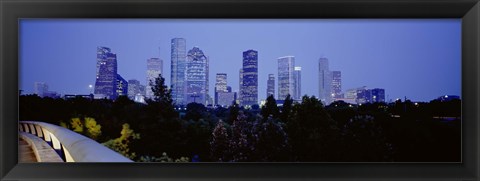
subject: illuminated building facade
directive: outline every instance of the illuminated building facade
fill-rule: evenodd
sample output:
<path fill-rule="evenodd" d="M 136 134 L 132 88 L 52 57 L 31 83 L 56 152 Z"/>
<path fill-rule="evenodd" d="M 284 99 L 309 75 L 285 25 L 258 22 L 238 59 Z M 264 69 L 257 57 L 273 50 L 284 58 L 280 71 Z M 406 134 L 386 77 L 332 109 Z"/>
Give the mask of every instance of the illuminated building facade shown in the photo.
<path fill-rule="evenodd" d="M 218 99 L 219 101 L 218 93 L 227 92 L 227 74 L 225 73 L 217 73 L 216 75 L 215 92 L 214 96 L 215 98 L 215 105 L 218 105 Z"/>
<path fill-rule="evenodd" d="M 239 88 L 237 100 L 237 104 L 242 105 L 242 97 L 241 99 L 242 94 L 241 92 L 243 89 L 243 69 L 242 67 L 239 71 Z"/>
<path fill-rule="evenodd" d="M 331 100 L 331 85 L 332 80 L 329 69 L 329 62 L 327 58 L 323 57 L 319 59 L 319 70 L 318 68 L 319 76 L 318 74 L 319 78 L 318 77 L 319 83 L 319 98 L 325 105 L 329 105 L 332 101 Z"/>
<path fill-rule="evenodd" d="M 116 82 L 116 96 L 128 96 L 128 82 L 122 77 L 118 74 L 117 73 Z"/>
<path fill-rule="evenodd" d="M 302 93 L 301 92 L 301 67 L 297 66 L 295 67 L 294 68 L 293 76 L 294 78 L 294 84 L 293 99 L 296 100 L 301 100 Z"/>
<path fill-rule="evenodd" d="M 185 100 L 184 102 L 185 94 L 185 83 L 186 61 L 186 40 L 182 38 L 175 38 L 171 40 L 171 87 L 172 93 L 171 91 L 172 98 L 175 104 L 181 105 L 185 105 Z"/>
<path fill-rule="evenodd" d="M 244 52 L 243 53 L 243 72 L 241 72 L 242 77 L 241 80 L 242 84 L 241 91 L 241 105 L 247 105 L 252 106 L 250 105 L 258 104 L 258 52 L 254 50 L 248 50 Z"/>
<path fill-rule="evenodd" d="M 341 80 L 341 71 L 331 71 L 332 78 L 331 89 L 331 95 L 333 99 L 343 98 L 342 89 L 341 91 L 342 85 Z"/>
<path fill-rule="evenodd" d="M 197 47 L 192 48 L 194 49 L 189 50 L 187 55 L 186 80 L 186 104 L 193 102 L 199 103 L 207 105 L 208 98 L 207 93 L 208 95 L 208 65 L 207 67 L 208 62 L 208 58 L 204 54 L 202 50 Z"/>
<path fill-rule="evenodd" d="M 152 86 L 151 88 L 150 83 L 150 82 L 155 83 L 155 79 L 160 75 L 158 74 L 162 74 L 163 70 L 163 60 L 162 60 L 158 58 L 149 58 L 151 59 L 147 59 L 147 63 L 146 80 L 146 93 L 145 97 L 148 98 L 153 98 Z"/>
<path fill-rule="evenodd" d="M 268 74 L 267 87 L 266 93 L 267 97 L 267 98 L 272 95 L 273 95 L 275 99 L 275 78 L 274 74 Z"/>
<path fill-rule="evenodd" d="M 276 97 L 280 100 L 285 100 L 288 94 L 292 97 L 294 93 L 294 72 L 295 60 L 294 56 L 283 56 L 285 57 L 280 57 L 276 60 L 278 60 L 278 97 Z"/>
<path fill-rule="evenodd" d="M 38 95 L 40 97 L 44 97 L 46 93 L 47 95 L 48 89 L 48 85 L 44 82 L 35 82 L 34 85 L 34 93 Z"/>
<path fill-rule="evenodd" d="M 130 79 L 132 80 L 128 80 L 128 97 L 133 100 L 134 100 L 136 95 L 140 94 L 140 83 L 139 81 L 135 79 Z"/>
<path fill-rule="evenodd" d="M 102 51 L 110 49 L 103 47 L 97 47 L 97 67 L 99 67 L 95 84 L 94 94 L 100 97 L 111 99 L 116 99 L 117 95 L 117 59 L 116 54 L 112 53 L 109 51 Z M 106 53 L 100 55 L 99 52 Z"/>
<path fill-rule="evenodd" d="M 107 47 L 99 47 L 101 46 L 97 47 L 97 55 L 96 72 L 96 79 L 100 78 L 99 77 L 100 69 L 101 64 L 105 62 L 107 59 L 107 55 L 111 53 L 111 49 Z"/>
<path fill-rule="evenodd" d="M 385 102 L 385 89 L 377 88 L 373 88 L 375 89 L 371 89 L 371 93 L 372 101 L 370 102 Z"/>

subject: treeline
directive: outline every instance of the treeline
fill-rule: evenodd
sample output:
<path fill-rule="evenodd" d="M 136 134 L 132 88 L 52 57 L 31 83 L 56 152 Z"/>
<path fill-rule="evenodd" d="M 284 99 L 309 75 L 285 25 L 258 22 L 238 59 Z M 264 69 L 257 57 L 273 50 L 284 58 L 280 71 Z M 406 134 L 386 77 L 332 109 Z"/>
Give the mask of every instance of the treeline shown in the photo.
<path fill-rule="evenodd" d="M 391 104 L 381 103 L 365 104 L 358 106 L 339 101 L 325 106 L 315 97 L 304 96 L 301 103 L 295 103 L 288 96 L 282 107 L 278 107 L 274 98 L 270 96 L 263 107 L 253 106 L 249 110 L 234 104 L 228 108 L 207 108 L 201 104 L 192 103 L 187 105 L 185 110 L 176 110 L 170 95 L 170 91 L 165 85 L 164 80 L 161 76 L 152 83 L 155 96 L 145 104 L 136 103 L 126 97 L 121 96 L 116 100 L 92 100 L 83 98 L 63 99 L 41 98 L 35 95 L 20 95 L 20 120 L 31 120 L 42 121 L 65 126 L 75 130 L 71 123 L 79 124 L 79 120 L 87 120 L 94 119 L 96 124 L 88 123 L 96 133 L 81 132 L 101 143 L 109 143 L 108 147 L 117 144 L 113 149 L 126 154 L 135 161 L 168 161 L 277 162 L 348 162 L 352 161 L 371 162 L 420 162 L 424 161 L 438 162 L 461 161 L 461 100 L 441 101 L 434 100 L 427 103 L 413 103 L 409 100 L 403 101 L 399 100 Z"/>

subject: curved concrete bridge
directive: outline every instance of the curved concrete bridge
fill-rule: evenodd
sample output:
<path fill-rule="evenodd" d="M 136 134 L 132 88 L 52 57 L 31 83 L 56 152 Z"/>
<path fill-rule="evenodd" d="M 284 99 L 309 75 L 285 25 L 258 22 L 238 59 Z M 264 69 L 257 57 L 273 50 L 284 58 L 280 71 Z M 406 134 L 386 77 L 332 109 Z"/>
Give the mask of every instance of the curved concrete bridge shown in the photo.
<path fill-rule="evenodd" d="M 42 122 L 30 121 L 19 121 L 19 162 L 131 162 L 133 161 L 91 139 L 70 130 L 66 128 L 51 124 Z"/>

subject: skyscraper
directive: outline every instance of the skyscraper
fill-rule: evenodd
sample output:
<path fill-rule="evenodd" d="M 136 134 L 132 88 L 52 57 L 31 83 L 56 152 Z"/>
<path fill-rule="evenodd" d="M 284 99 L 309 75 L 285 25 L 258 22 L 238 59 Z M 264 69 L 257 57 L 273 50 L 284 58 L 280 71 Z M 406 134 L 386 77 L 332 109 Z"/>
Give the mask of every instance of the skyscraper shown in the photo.
<path fill-rule="evenodd" d="M 301 92 L 301 67 L 297 66 L 295 67 L 294 68 L 294 86 L 293 99 L 297 100 L 301 100 L 302 93 Z"/>
<path fill-rule="evenodd" d="M 218 94 L 220 92 L 227 92 L 227 74 L 225 73 L 217 73 L 216 76 L 215 91 L 214 95 L 215 99 L 215 105 L 218 105 L 218 99 L 219 101 Z"/>
<path fill-rule="evenodd" d="M 231 106 L 234 100 L 235 102 L 235 92 L 218 92 L 218 101 L 217 105 L 225 107 Z"/>
<path fill-rule="evenodd" d="M 288 96 L 286 95 L 294 96 L 294 74 L 295 60 L 294 56 L 283 56 L 285 57 L 280 57 L 276 60 L 278 60 L 278 100 L 284 100 Z"/>
<path fill-rule="evenodd" d="M 206 97 L 207 95 L 206 99 L 207 105 L 212 104 L 214 104 L 213 100 L 210 95 L 209 92 L 209 84 L 210 86 L 209 81 L 209 57 L 205 55 L 206 59 L 206 89 L 205 87 L 206 91 Z"/>
<path fill-rule="evenodd" d="M 331 102 L 331 83 L 332 81 L 329 69 L 329 63 L 327 58 L 323 57 L 322 56 L 319 60 L 319 99 L 326 105 L 330 104 Z"/>
<path fill-rule="evenodd" d="M 163 60 L 162 60 L 158 58 L 149 58 L 151 59 L 147 59 L 147 63 L 146 82 L 146 93 L 145 97 L 148 98 L 153 98 L 153 93 L 150 84 L 150 82 L 155 83 L 155 78 L 157 78 L 163 71 Z"/>
<path fill-rule="evenodd" d="M 243 82 L 243 68 L 244 67 L 240 68 L 239 73 L 239 88 L 237 102 L 240 105 L 242 105 L 242 98 Z"/>
<path fill-rule="evenodd" d="M 185 105 L 185 83 L 186 61 L 186 40 L 182 38 L 175 38 L 171 40 L 171 82 L 172 98 L 176 104 Z"/>
<path fill-rule="evenodd" d="M 110 49 L 106 47 L 97 47 L 97 66 L 96 79 L 94 93 L 96 98 L 101 98 L 116 99 L 120 95 L 128 95 L 128 82 L 120 76 L 117 72 L 117 58 L 116 54 L 112 53 Z"/>
<path fill-rule="evenodd" d="M 273 95 L 275 99 L 275 78 L 274 74 L 268 74 L 267 87 L 267 98 L 271 95 Z"/>
<path fill-rule="evenodd" d="M 366 88 L 364 85 L 363 87 L 357 88 L 356 98 L 356 102 L 359 104 L 363 104 L 371 102 L 372 98 L 371 90 L 367 89 Z"/>
<path fill-rule="evenodd" d="M 133 100 L 134 100 L 136 95 L 140 94 L 140 83 L 139 81 L 135 79 L 130 79 L 132 80 L 128 80 L 128 97 Z"/>
<path fill-rule="evenodd" d="M 102 50 L 109 50 L 108 48 L 102 47 L 97 47 L 97 67 L 100 63 L 95 84 L 95 88 L 94 92 L 97 96 L 95 97 L 102 97 L 110 99 L 116 99 L 117 95 L 116 88 L 117 90 L 117 59 L 116 54 L 110 52 L 106 52 L 100 56 L 99 53 Z"/>
<path fill-rule="evenodd" d="M 331 94 L 333 99 L 342 98 L 343 98 L 343 94 L 340 92 L 342 92 L 341 87 L 342 83 L 341 82 L 341 71 L 331 71 L 332 79 Z"/>
<path fill-rule="evenodd" d="M 371 89 L 371 90 L 372 101 L 370 102 L 385 102 L 385 90 L 383 89 L 377 88 L 373 88 L 375 89 Z"/>
<path fill-rule="evenodd" d="M 347 99 L 356 99 L 357 97 L 357 88 L 350 88 L 352 89 L 347 89 L 344 97 Z"/>
<path fill-rule="evenodd" d="M 116 82 L 116 95 L 119 96 L 127 96 L 128 94 L 128 82 L 122 77 L 118 74 L 117 73 Z"/>
<path fill-rule="evenodd" d="M 243 53 L 243 72 L 241 72 L 242 76 L 242 80 L 241 95 L 242 100 L 241 103 L 243 105 L 251 105 L 258 104 L 258 52 L 254 50 L 248 50 L 244 52 Z"/>
<path fill-rule="evenodd" d="M 204 54 L 202 50 L 197 47 L 195 47 L 188 51 L 187 57 L 186 80 L 186 104 L 193 102 L 200 103 L 206 105 L 208 98 L 207 93 L 208 95 L 208 79 L 208 68 L 207 70 L 208 58 Z"/>
<path fill-rule="evenodd" d="M 38 95 L 40 97 L 44 97 L 44 96 L 48 91 L 48 85 L 46 83 L 42 82 L 35 82 L 34 85 L 34 93 Z"/>
<path fill-rule="evenodd" d="M 99 77 L 99 73 L 101 64 L 105 62 L 107 60 L 107 56 L 110 52 L 111 54 L 111 49 L 107 47 L 97 47 L 97 56 L 96 73 L 96 79 L 100 78 Z"/>

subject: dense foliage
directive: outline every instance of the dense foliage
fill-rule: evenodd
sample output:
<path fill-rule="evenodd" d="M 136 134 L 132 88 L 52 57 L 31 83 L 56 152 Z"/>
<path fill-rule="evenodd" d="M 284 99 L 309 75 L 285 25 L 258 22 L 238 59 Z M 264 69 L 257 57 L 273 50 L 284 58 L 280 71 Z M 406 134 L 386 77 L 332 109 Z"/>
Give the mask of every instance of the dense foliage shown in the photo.
<path fill-rule="evenodd" d="M 288 96 L 282 106 L 278 107 L 273 96 L 268 97 L 265 105 L 261 107 L 257 106 L 247 109 L 234 104 L 227 108 L 208 108 L 201 104 L 193 103 L 187 105 L 186 109 L 176 110 L 164 80 L 161 75 L 152 83 L 154 98 L 147 100 L 147 104 L 136 103 L 124 96 L 120 96 L 115 100 L 92 100 L 84 98 L 63 99 L 41 98 L 35 95 L 20 95 L 20 120 L 36 120 L 64 126 L 100 142 L 136 161 L 153 162 L 217 161 L 228 162 L 282 162 L 286 161 L 303 162 L 341 161 L 382 162 L 386 161 L 415 162 L 427 161 L 432 162 L 461 161 L 461 100 L 442 101 L 436 100 L 423 103 L 414 103 L 408 100 L 389 103 L 376 103 L 357 106 L 340 101 L 325 106 L 315 97 L 304 96 L 301 103 L 296 103 Z"/>

